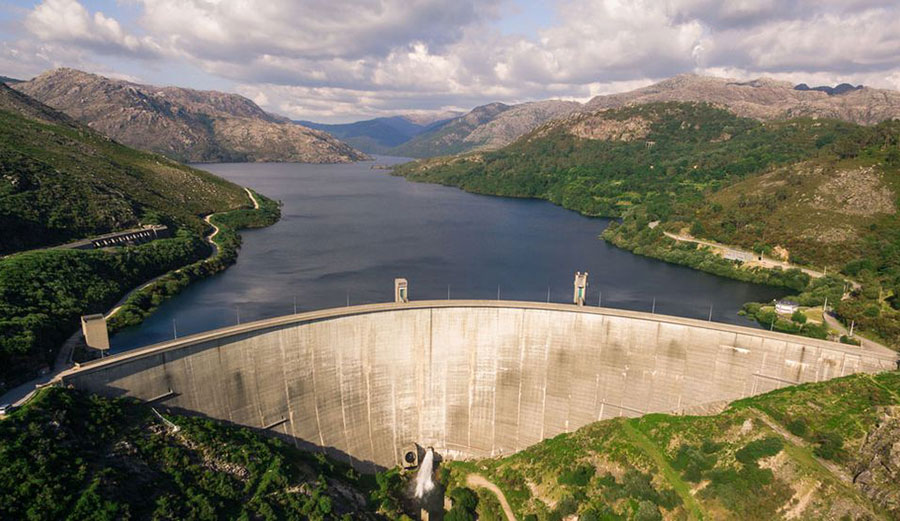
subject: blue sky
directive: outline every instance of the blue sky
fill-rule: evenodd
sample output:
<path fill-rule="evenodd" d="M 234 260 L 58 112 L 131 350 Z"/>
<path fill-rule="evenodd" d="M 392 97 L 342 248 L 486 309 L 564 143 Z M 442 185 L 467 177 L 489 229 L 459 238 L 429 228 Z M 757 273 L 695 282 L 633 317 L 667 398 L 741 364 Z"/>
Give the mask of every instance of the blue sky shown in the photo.
<path fill-rule="evenodd" d="M 632 89 L 684 72 L 746 79 L 768 76 L 796 83 L 831 84 L 845 81 L 886 88 L 900 89 L 900 8 L 896 0 L 553 0 L 545 2 L 526 0 L 225 0 L 9 0 L 0 7 L 0 74 L 28 78 L 55 67 L 66 66 L 133 81 L 237 92 L 249 97 L 267 109 L 297 119 L 338 122 L 417 111 L 465 110 L 492 101 L 516 102 L 553 98 L 585 100 L 595 95 Z"/>

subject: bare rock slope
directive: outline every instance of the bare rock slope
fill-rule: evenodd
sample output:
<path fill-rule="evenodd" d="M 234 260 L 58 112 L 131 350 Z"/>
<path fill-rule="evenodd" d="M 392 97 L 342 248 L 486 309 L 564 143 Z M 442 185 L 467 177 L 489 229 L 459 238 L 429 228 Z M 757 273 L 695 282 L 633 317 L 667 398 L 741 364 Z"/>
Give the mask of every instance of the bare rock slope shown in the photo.
<path fill-rule="evenodd" d="M 499 149 L 546 122 L 567 116 L 582 107 L 580 103 L 570 101 L 549 100 L 511 105 L 493 103 L 477 107 L 468 113 L 458 117 L 428 132 L 422 133 L 406 143 L 392 150 L 393 154 L 414 157 L 429 157 L 475 151 L 482 151 Z"/>
<path fill-rule="evenodd" d="M 327 133 L 292 123 L 287 119 L 267 113 L 250 100 L 239 95 L 212 91 L 201 91 L 176 87 L 159 87 L 116 80 L 76 70 L 63 68 L 47 72 L 29 81 L 15 84 L 14 88 L 84 123 L 123 144 L 162 154 L 180 161 L 193 162 L 243 161 L 279 161 L 324 163 L 345 162 L 366 159 L 365 155 Z"/>
<path fill-rule="evenodd" d="M 725 108 L 738 115 L 762 120 L 801 117 L 833 118 L 865 125 L 874 125 L 884 120 L 900 117 L 900 92 L 865 87 L 847 90 L 839 90 L 832 94 L 819 90 L 799 90 L 789 83 L 764 78 L 744 82 L 723 78 L 683 74 L 643 88 L 623 93 L 595 97 L 584 106 L 586 111 L 599 110 L 646 103 L 671 101 L 706 102 Z"/>

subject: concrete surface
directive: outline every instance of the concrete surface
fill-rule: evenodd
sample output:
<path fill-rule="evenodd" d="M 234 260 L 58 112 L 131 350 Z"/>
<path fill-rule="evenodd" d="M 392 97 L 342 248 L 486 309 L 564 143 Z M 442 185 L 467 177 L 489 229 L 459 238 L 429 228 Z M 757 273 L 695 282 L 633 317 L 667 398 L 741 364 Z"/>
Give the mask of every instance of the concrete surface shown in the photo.
<path fill-rule="evenodd" d="M 447 459 L 511 454 L 541 440 L 610 417 L 693 410 L 803 382 L 819 381 L 853 373 L 893 370 L 897 356 L 834 343 L 749 328 L 660 315 L 592 307 L 512 301 L 425 301 L 347 307 L 275 318 L 191 336 L 99 360 L 62 374 L 57 381 L 106 395 L 128 395 L 169 407 L 279 433 L 301 446 L 324 448 L 363 471 L 400 464 L 403 448 L 411 443 L 432 447 Z"/>

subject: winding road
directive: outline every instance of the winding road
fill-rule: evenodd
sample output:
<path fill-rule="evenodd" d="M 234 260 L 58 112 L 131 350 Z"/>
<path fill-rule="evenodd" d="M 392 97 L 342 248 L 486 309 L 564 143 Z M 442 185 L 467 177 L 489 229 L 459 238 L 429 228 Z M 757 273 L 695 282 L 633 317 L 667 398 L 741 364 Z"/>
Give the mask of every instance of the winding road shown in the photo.
<path fill-rule="evenodd" d="M 28 401 L 38 389 L 48 384 L 60 373 L 70 368 L 74 365 L 72 358 L 75 348 L 81 340 L 82 333 L 79 329 L 65 341 L 58 353 L 52 369 L 46 374 L 40 376 L 9 390 L 0 397 L 0 404 L 11 404 L 18 407 Z M 107 320 L 120 311 L 124 304 L 131 295 L 147 287 L 172 272 L 168 272 L 151 279 L 126 293 L 104 316 Z M 213 228 L 213 232 L 205 238 L 212 247 L 212 252 L 206 259 L 211 259 L 219 254 L 219 249 L 213 239 L 220 231 L 219 227 L 211 222 L 211 218 L 221 212 L 205 215 L 204 220 Z M 259 209 L 259 203 L 249 188 L 243 187 L 253 204 L 253 209 Z M 180 272 L 182 267 L 173 272 Z"/>

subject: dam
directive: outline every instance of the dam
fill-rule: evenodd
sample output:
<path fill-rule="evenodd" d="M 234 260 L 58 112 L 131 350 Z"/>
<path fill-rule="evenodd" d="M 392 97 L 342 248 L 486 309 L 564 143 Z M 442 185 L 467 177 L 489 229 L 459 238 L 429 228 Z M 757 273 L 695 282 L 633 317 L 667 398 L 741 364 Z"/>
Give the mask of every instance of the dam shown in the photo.
<path fill-rule="evenodd" d="M 373 304 L 290 315 L 207 332 L 104 358 L 61 374 L 57 382 L 108 396 L 131 396 L 164 407 L 266 430 L 307 449 L 323 450 L 365 472 L 401 464 L 403 449 L 413 443 L 433 448 L 445 458 L 456 459 L 508 455 L 545 439 L 596 421 L 619 416 L 633 417 L 652 412 L 686 413 L 798 383 L 821 381 L 854 373 L 895 369 L 897 354 L 866 351 L 853 346 L 726 324 L 615 309 L 531 302 L 446 300 Z"/>

